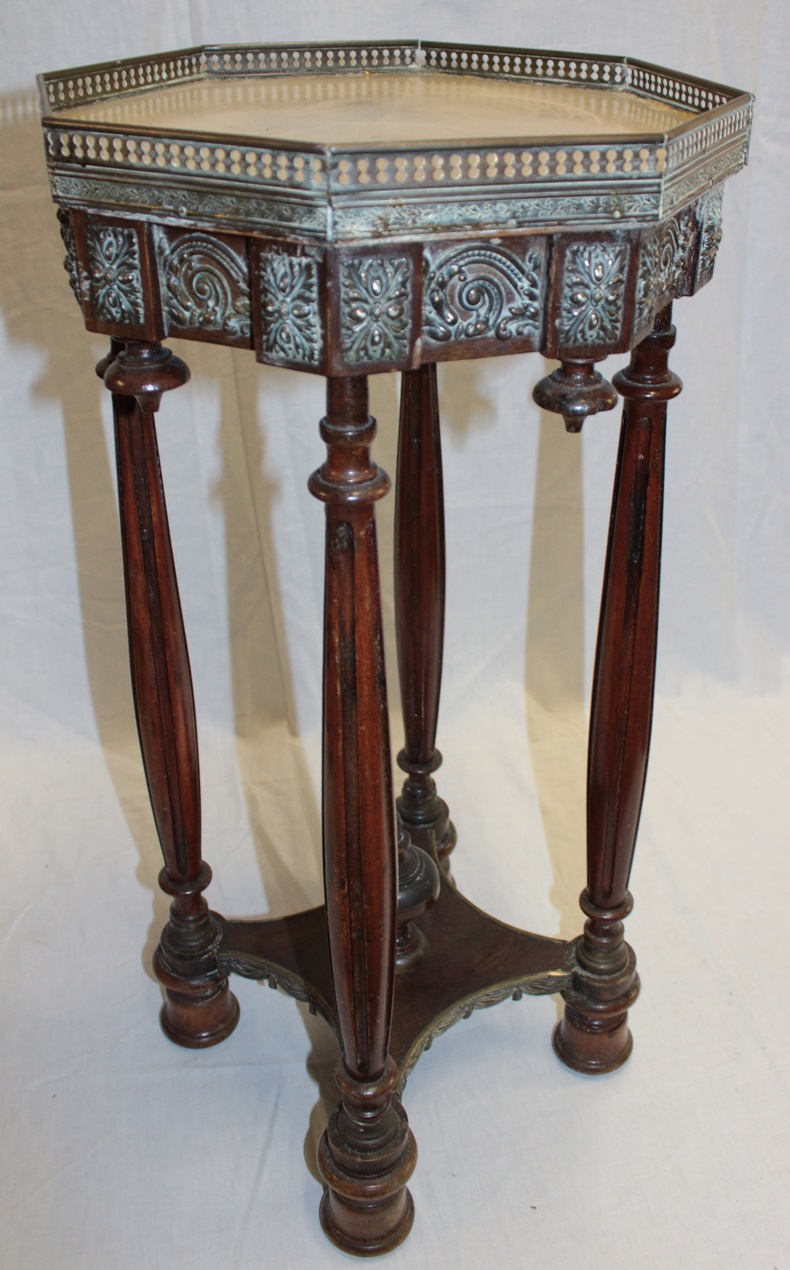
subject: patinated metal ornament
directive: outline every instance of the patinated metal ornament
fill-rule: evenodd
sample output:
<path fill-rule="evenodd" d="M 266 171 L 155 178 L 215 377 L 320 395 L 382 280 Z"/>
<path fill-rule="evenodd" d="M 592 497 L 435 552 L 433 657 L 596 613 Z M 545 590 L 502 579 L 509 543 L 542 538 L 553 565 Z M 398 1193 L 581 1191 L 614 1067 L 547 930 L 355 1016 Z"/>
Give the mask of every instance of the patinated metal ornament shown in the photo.
<path fill-rule="evenodd" d="M 182 216 L 222 218 L 224 228 L 286 230 L 298 226 L 328 242 L 394 235 L 399 224 L 426 232 L 509 222 L 518 227 L 546 219 L 563 225 L 622 216 L 658 222 L 746 163 L 752 111 L 751 95 L 628 59 L 409 40 L 342 45 L 216 46 L 183 49 L 165 57 L 128 59 L 40 76 L 40 93 L 50 179 L 55 197 L 125 210 L 171 206 Z M 84 106 L 136 96 L 143 102 L 159 86 L 248 81 L 260 77 L 288 80 L 335 74 L 366 76 L 408 70 L 409 76 L 442 72 L 451 76 L 478 75 L 510 84 L 573 85 L 634 94 L 684 111 L 694 118 L 636 138 L 617 136 L 534 139 L 520 134 L 483 147 L 473 136 L 450 143 L 344 146 L 251 136 L 227 141 L 211 133 L 159 127 L 155 110 L 126 126 L 93 121 Z M 493 209 L 503 194 L 513 202 L 510 216 Z"/>
<path fill-rule="evenodd" d="M 321 322 L 319 309 L 318 272 L 316 262 L 308 257 L 294 257 L 272 251 L 263 251 L 260 258 L 261 312 L 263 335 L 263 351 L 267 361 L 312 366 L 318 365 L 322 346 Z"/>
<path fill-rule="evenodd" d="M 705 163 L 667 191 L 665 203 L 665 212 L 669 212 L 692 199 L 713 184 L 721 182 L 738 171 L 745 165 L 748 155 L 748 143 L 744 142 L 734 150 Z"/>
<path fill-rule="evenodd" d="M 338 1026 L 335 1011 L 319 992 L 306 981 L 281 965 L 254 957 L 226 952 L 222 952 L 219 958 L 219 964 L 225 973 L 235 973 L 245 978 L 267 983 L 272 990 L 279 989 L 289 996 L 308 1005 L 311 1014 L 323 1017 L 334 1032 L 338 1034 Z"/>
<path fill-rule="evenodd" d="M 343 261 L 341 273 L 341 345 L 347 363 L 364 364 L 407 358 L 409 350 L 409 334 L 412 287 L 409 261 L 406 257 L 388 258 L 361 257 Z"/>
<path fill-rule="evenodd" d="M 163 308 L 168 319 L 176 327 L 221 332 L 231 337 L 249 337 L 251 331 L 249 283 L 246 258 L 225 244 L 204 233 L 189 233 L 171 244 L 161 232 L 158 236 L 158 254 Z"/>
<path fill-rule="evenodd" d="M 492 337 L 502 341 L 537 334 L 540 318 L 542 253 L 538 249 L 530 250 L 524 263 L 504 248 L 480 245 L 453 249 L 440 258 L 426 276 L 423 315 L 423 337 L 436 342 Z"/>
<path fill-rule="evenodd" d="M 54 195 L 76 205 L 84 204 L 110 211 L 128 207 L 138 213 L 163 211 L 177 214 L 181 219 L 193 216 L 219 222 L 225 227 L 299 229 L 325 234 L 327 219 L 326 206 L 307 201 L 289 202 L 286 197 L 265 197 L 256 192 L 236 196 L 218 193 L 210 189 L 179 188 L 176 184 L 152 184 L 137 180 L 94 179 L 56 174 L 51 178 Z"/>
<path fill-rule="evenodd" d="M 429 1028 L 417 1038 L 406 1056 L 399 1075 L 398 1087 L 402 1090 L 423 1053 L 431 1048 L 435 1040 L 461 1021 L 470 1018 L 476 1010 L 488 1008 L 508 1000 L 520 1001 L 524 996 L 540 996 L 566 991 L 570 986 L 572 979 L 572 966 L 543 974 L 495 985 L 460 1000 L 435 1018 Z"/>
<path fill-rule="evenodd" d="M 702 214 L 703 218 L 700 247 L 697 266 L 696 285 L 698 287 L 709 281 L 712 276 L 717 252 L 722 238 L 722 222 L 723 184 L 705 196 L 702 205 Z"/>
<path fill-rule="evenodd" d="M 579 344 L 584 345 L 605 344 L 616 341 L 620 333 L 625 295 L 625 275 L 627 260 L 627 248 L 620 243 L 574 243 L 566 252 L 560 315 L 560 340 L 567 345 Z"/>
<path fill-rule="evenodd" d="M 77 300 L 81 306 L 81 298 L 79 274 L 74 236 L 69 213 L 63 209 L 58 209 L 57 216 L 59 222 L 61 236 L 66 252 L 63 263 L 68 276 L 70 285 Z"/>
<path fill-rule="evenodd" d="M 95 314 L 99 320 L 127 325 L 138 326 L 144 322 L 144 308 L 139 249 L 136 230 L 129 228 L 93 225 L 88 226 L 88 252 L 90 267 L 90 294 Z"/>
<path fill-rule="evenodd" d="M 693 209 L 685 209 L 682 213 L 665 224 L 658 233 L 642 242 L 640 251 L 634 319 L 634 334 L 650 325 L 654 314 L 661 303 L 685 293 L 697 238 L 696 218 Z"/>
<path fill-rule="evenodd" d="M 411 231 L 429 234 L 446 230 L 519 228 L 543 221 L 564 222 L 583 217 L 585 221 L 638 220 L 657 220 L 659 213 L 659 198 L 656 193 L 559 196 L 555 193 L 538 197 L 519 196 L 489 200 L 467 200 L 454 192 L 441 199 L 366 204 L 358 206 L 341 206 L 334 212 L 333 235 L 338 241 L 348 241 L 369 236 L 383 238 Z"/>

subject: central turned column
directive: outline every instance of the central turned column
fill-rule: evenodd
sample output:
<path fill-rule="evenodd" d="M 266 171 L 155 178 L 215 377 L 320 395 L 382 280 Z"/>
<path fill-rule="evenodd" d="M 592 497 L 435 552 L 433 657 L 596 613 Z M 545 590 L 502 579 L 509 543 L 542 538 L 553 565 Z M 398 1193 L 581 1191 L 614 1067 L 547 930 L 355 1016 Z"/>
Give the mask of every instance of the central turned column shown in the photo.
<path fill-rule="evenodd" d="M 431 363 L 402 375 L 395 519 L 395 613 L 405 744 L 396 761 L 407 775 L 398 804 L 399 813 L 413 843 L 429 852 L 449 871 L 449 857 L 457 838 L 446 803 L 439 797 L 433 775 L 443 760 L 436 743 L 442 669 L 445 603 L 445 539 L 442 467 L 436 365 Z"/>
<path fill-rule="evenodd" d="M 406 1237 L 413 1221 L 413 1205 L 406 1183 L 416 1163 L 416 1146 L 400 1101 L 391 1095 L 397 1071 L 388 1051 L 393 1003 L 396 946 L 397 853 L 374 505 L 389 489 L 389 480 L 369 456 L 376 423 L 369 416 L 366 377 L 328 379 L 326 415 L 320 431 L 327 446 L 327 460 L 309 481 L 310 492 L 326 503 L 326 549 L 323 723 L 323 845 L 327 926 L 341 1048 L 336 1080 L 342 1097 L 318 1146 L 318 1167 L 327 1188 L 321 1206 L 321 1221 L 327 1235 L 344 1250 L 369 1256 L 389 1251 Z"/>

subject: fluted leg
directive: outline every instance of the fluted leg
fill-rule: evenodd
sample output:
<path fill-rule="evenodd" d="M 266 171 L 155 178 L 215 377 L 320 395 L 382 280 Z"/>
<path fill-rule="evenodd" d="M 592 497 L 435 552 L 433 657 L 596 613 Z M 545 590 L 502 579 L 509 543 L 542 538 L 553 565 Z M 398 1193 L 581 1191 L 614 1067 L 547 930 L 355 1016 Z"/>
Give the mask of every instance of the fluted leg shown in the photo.
<path fill-rule="evenodd" d="M 327 1188 L 320 1209 L 326 1235 L 347 1251 L 368 1256 L 387 1251 L 402 1241 L 410 1229 L 414 1210 L 406 1184 L 416 1162 L 416 1148 L 402 1104 L 391 1095 L 396 1072 L 388 1051 L 394 988 L 397 886 L 397 864 L 374 504 L 389 488 L 388 478 L 373 462 L 368 451 L 376 429 L 368 414 L 367 380 L 362 377 L 328 380 L 327 415 L 320 428 L 327 447 L 327 460 L 310 481 L 311 492 L 326 503 L 326 545 L 323 778 L 324 872 L 329 943 L 342 1053 L 336 1076 L 342 1098 L 318 1146 L 318 1166 Z"/>
<path fill-rule="evenodd" d="M 219 931 L 202 895 L 212 876 L 209 866 L 201 860 L 201 825 L 197 737 L 190 669 L 160 469 L 154 418 L 162 393 L 186 382 L 190 375 L 184 363 L 158 344 L 113 343 L 112 355 L 97 367 L 113 394 L 121 528 L 124 562 L 132 687 L 142 755 L 153 813 L 165 863 L 159 879 L 161 888 L 174 899 L 154 962 L 155 972 L 167 991 L 160 1022 L 173 1041 L 192 1049 L 217 1044 L 233 1030 L 238 1019 L 238 1005 L 216 963 Z"/>
<path fill-rule="evenodd" d="M 436 366 L 430 363 L 417 370 L 404 372 L 402 382 L 395 521 L 395 607 L 400 685 L 406 743 L 397 760 L 407 777 L 397 806 L 404 825 L 414 844 L 436 855 L 445 868 L 457 837 L 445 802 L 438 796 L 433 774 L 442 762 L 436 743 L 442 667 L 445 602 L 445 541 L 442 473 Z"/>
<path fill-rule="evenodd" d="M 656 661 L 666 416 L 667 402 L 681 390 L 681 381 L 668 370 L 667 359 L 675 338 L 670 306 L 658 316 L 653 333 L 633 350 L 629 368 L 615 376 L 614 384 L 625 400 L 615 481 L 594 674 L 588 760 L 588 881 L 580 902 L 588 921 L 577 946 L 578 971 L 571 990 L 564 994 L 567 1008 L 554 1036 L 555 1051 L 566 1064 L 582 1072 L 609 1072 L 627 1060 L 633 1046 L 626 1013 L 639 991 L 634 954 L 623 938 L 623 921 L 633 905 L 628 888 L 645 783 L 650 739 Z"/>

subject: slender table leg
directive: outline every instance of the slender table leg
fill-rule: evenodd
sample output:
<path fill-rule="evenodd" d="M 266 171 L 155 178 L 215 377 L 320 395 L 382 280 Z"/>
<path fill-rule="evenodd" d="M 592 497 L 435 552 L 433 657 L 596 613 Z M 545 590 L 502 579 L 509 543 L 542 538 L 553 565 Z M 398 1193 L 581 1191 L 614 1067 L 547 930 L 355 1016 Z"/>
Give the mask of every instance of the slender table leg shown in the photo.
<path fill-rule="evenodd" d="M 376 423 L 369 417 L 366 377 L 328 379 L 327 416 L 320 424 L 328 459 L 309 481 L 310 492 L 326 503 L 326 543 L 323 774 L 324 873 L 329 944 L 342 1054 L 336 1075 L 342 1097 L 318 1146 L 318 1166 L 327 1188 L 321 1206 L 321 1220 L 328 1237 L 347 1251 L 368 1256 L 390 1250 L 405 1238 L 413 1219 L 413 1203 L 405 1185 L 416 1163 L 416 1147 L 401 1103 L 391 1095 L 397 1069 L 388 1054 L 394 987 L 397 885 L 397 863 L 374 504 L 389 489 L 389 480 L 369 456 Z"/>
<path fill-rule="evenodd" d="M 435 747 L 442 671 L 445 601 L 445 543 L 442 469 L 436 367 L 432 364 L 403 373 L 396 492 L 395 537 L 395 608 L 400 684 L 406 744 L 398 756 L 398 765 L 408 774 L 397 807 L 413 843 L 436 855 L 447 871 L 456 835 L 446 804 L 438 795 L 432 774 L 441 765 L 442 755 Z"/>
<path fill-rule="evenodd" d="M 633 1047 L 626 1014 L 640 990 L 634 955 L 623 937 L 623 920 L 633 907 L 628 887 L 648 763 L 656 660 L 666 417 L 667 402 L 681 391 L 682 383 L 668 368 L 668 354 L 676 339 L 669 306 L 658 315 L 653 332 L 633 350 L 629 368 L 615 376 L 614 384 L 625 399 L 614 489 L 594 673 L 588 761 L 588 882 L 579 902 L 588 919 L 577 945 L 578 972 L 565 996 L 566 1011 L 554 1034 L 554 1050 L 567 1065 L 581 1072 L 609 1072 L 625 1062 Z"/>
<path fill-rule="evenodd" d="M 180 1045 L 199 1049 L 220 1042 L 232 1031 L 238 1021 L 238 1005 L 217 965 L 216 952 L 221 935 L 201 893 L 211 880 L 210 867 L 201 860 L 198 747 L 191 677 L 159 462 L 154 416 L 163 392 L 185 383 L 190 376 L 186 365 L 159 344 L 113 343 L 114 359 L 98 366 L 113 397 L 121 527 L 123 548 L 132 685 L 140 744 L 153 813 L 165 863 L 158 882 L 173 899 L 169 920 L 154 958 L 154 968 L 167 993 L 160 1020 L 166 1034 Z"/>

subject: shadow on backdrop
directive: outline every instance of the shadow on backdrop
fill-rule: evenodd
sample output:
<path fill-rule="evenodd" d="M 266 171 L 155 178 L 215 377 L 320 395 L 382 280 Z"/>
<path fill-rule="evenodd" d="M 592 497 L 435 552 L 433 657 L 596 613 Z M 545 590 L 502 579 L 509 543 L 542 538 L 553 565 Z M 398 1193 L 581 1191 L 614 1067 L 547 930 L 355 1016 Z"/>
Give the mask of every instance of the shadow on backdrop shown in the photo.
<path fill-rule="evenodd" d="M 540 410 L 529 584 L 525 662 L 526 710 L 531 759 L 554 882 L 551 898 L 560 920 L 558 935 L 566 940 L 580 933 L 582 922 L 577 900 L 585 878 L 587 725 L 584 695 L 584 543 L 581 435 L 567 434 L 561 418 Z"/>
<path fill-rule="evenodd" d="M 138 879 L 154 893 L 160 864 L 140 761 L 129 682 L 122 564 L 113 465 L 107 451 L 101 413 L 103 388 L 94 375 L 94 365 L 106 342 L 87 336 L 62 264 L 64 252 L 46 178 L 36 97 L 31 93 L 0 100 L 0 173 L 6 174 L 0 269 L 0 294 L 7 334 L 15 344 L 40 349 L 45 358 L 44 368 L 32 387 L 36 399 L 58 403 L 61 412 L 87 679 L 99 737 L 107 768 L 139 855 Z M 154 944 L 150 932 L 144 960 L 148 971 Z M 42 157 L 39 163 L 31 163 L 31 155 Z M 163 902 L 161 926 L 167 907 Z"/>

